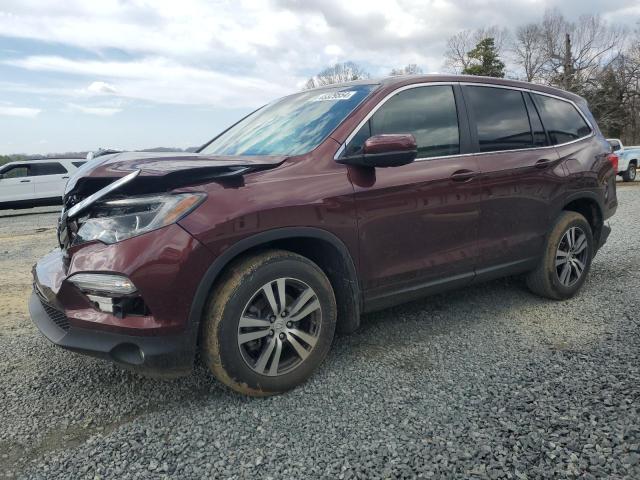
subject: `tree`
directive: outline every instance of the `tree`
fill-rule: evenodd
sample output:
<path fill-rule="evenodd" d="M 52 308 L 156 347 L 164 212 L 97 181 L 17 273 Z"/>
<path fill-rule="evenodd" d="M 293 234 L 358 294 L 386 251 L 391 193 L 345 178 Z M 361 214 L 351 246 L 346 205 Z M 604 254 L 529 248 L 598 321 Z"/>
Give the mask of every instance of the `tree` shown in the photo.
<path fill-rule="evenodd" d="M 401 68 L 395 68 L 390 71 L 389 76 L 410 75 L 422 74 L 423 70 L 416 64 L 408 64 Z"/>
<path fill-rule="evenodd" d="M 470 60 L 470 64 L 464 69 L 462 73 L 472 75 L 480 75 L 503 78 L 504 74 L 505 64 L 499 58 L 494 42 L 494 38 L 488 37 L 480 41 L 473 50 L 468 53 Z"/>
<path fill-rule="evenodd" d="M 514 61 L 518 65 L 524 70 L 524 76 L 527 82 L 539 81 L 543 81 L 543 75 L 548 58 L 545 53 L 542 27 L 538 24 L 532 23 L 517 27 L 515 35 L 515 40 L 512 48 Z"/>
<path fill-rule="evenodd" d="M 541 24 L 541 30 L 544 54 L 546 58 L 546 83 L 559 86 L 567 90 L 578 92 L 604 68 L 618 56 L 624 40 L 624 31 L 619 28 L 611 27 L 597 15 L 582 15 L 576 23 L 568 22 L 558 10 L 547 10 Z"/>
<path fill-rule="evenodd" d="M 347 82 L 361 79 L 365 79 L 370 77 L 369 73 L 365 71 L 362 67 L 353 62 L 346 62 L 336 64 L 323 70 L 314 77 L 309 78 L 305 86 L 305 89 L 309 89 L 333 84 Z"/>
<path fill-rule="evenodd" d="M 506 45 L 509 43 L 510 35 L 508 29 L 501 29 L 495 25 L 490 27 L 473 30 L 464 30 L 459 32 L 448 39 L 445 54 L 444 69 L 456 73 L 460 73 L 474 62 L 469 56 L 469 52 L 481 41 L 486 38 L 494 38 L 495 47 L 499 55 L 502 55 Z"/>

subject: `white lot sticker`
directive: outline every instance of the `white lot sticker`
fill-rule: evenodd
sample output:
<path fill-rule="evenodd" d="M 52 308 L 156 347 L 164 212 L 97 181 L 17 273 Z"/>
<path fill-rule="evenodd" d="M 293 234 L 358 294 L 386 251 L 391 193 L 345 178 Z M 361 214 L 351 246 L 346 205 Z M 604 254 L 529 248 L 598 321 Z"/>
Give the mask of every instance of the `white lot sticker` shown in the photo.
<path fill-rule="evenodd" d="M 337 92 L 326 93 L 319 96 L 315 98 L 309 101 L 315 102 L 320 101 L 329 101 L 344 100 L 349 99 L 357 92 L 353 91 L 343 91 Z"/>

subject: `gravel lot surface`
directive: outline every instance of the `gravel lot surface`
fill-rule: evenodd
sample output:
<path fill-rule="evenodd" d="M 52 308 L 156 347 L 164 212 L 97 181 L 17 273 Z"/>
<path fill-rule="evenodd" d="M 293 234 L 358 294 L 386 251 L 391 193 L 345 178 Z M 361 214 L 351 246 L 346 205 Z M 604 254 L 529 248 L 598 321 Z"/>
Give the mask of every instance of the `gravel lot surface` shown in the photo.
<path fill-rule="evenodd" d="M 121 370 L 107 363 L 63 351 L 47 343 L 28 322 L 26 311 L 30 264 L 54 245 L 55 213 L 0 214 L 0 322 L 0 403 L 3 407 L 0 434 L 0 475 L 30 478 L 386 478 L 515 478 L 640 478 L 640 309 L 637 291 L 640 286 L 640 182 L 618 188 L 620 203 L 609 242 L 598 255 L 582 294 L 570 301 L 558 303 L 531 296 L 520 279 L 506 279 L 447 294 L 367 316 L 358 333 L 337 338 L 327 361 L 311 380 L 293 392 L 275 398 L 249 399 L 226 391 L 200 368 L 189 378 L 171 381 L 149 380 Z"/>

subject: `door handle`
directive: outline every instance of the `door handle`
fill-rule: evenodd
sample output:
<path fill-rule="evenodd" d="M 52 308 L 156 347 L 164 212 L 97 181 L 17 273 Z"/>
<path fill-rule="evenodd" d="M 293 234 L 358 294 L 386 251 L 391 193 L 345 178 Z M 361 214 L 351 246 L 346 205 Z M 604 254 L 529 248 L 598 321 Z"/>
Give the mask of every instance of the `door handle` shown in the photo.
<path fill-rule="evenodd" d="M 27 179 L 24 179 L 19 182 L 21 183 L 28 183 L 31 181 Z"/>
<path fill-rule="evenodd" d="M 68 179 L 70 177 L 68 176 L 63 176 L 60 178 L 64 179 Z"/>
<path fill-rule="evenodd" d="M 464 170 L 459 170 L 453 173 L 450 178 L 454 181 L 459 182 L 464 182 L 472 180 L 477 174 L 477 172 L 469 170 L 466 170 L 462 169 Z"/>
<path fill-rule="evenodd" d="M 548 166 L 553 164 L 557 160 L 545 159 L 541 159 L 537 161 L 534 166 L 541 169 L 548 167 Z"/>

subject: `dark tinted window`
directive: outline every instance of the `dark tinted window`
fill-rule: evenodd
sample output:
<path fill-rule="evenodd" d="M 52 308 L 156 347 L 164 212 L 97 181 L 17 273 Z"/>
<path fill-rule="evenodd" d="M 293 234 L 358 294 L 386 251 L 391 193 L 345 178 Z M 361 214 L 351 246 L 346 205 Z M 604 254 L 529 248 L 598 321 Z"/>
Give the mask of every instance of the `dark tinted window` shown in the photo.
<path fill-rule="evenodd" d="M 85 161 L 73 161 L 72 164 L 77 168 L 79 168 L 87 162 Z"/>
<path fill-rule="evenodd" d="M 519 149 L 532 147 L 533 143 L 529 121 L 521 91 L 499 88 L 473 86 L 465 88 L 465 94 L 474 113 L 481 152 Z"/>
<path fill-rule="evenodd" d="M 590 134 L 591 130 L 587 123 L 571 103 L 558 99 L 542 95 L 535 94 L 533 95 L 544 125 L 549 135 L 552 144 L 556 145 L 578 139 L 586 136 Z"/>
<path fill-rule="evenodd" d="M 15 165 L 2 172 L 1 177 L 4 178 L 18 178 L 25 177 L 29 176 L 29 167 L 25 165 Z"/>
<path fill-rule="evenodd" d="M 547 145 L 547 140 L 545 132 L 538 113 L 536 108 L 529 94 L 525 92 L 524 96 L 527 109 L 529 116 L 531 127 L 533 134 L 533 140 L 534 146 L 539 147 Z"/>
<path fill-rule="evenodd" d="M 454 95 L 452 86 L 429 86 L 409 89 L 401 92 L 389 99 L 371 118 L 354 137 L 346 149 L 347 155 L 359 152 L 364 142 L 369 136 L 394 133 L 409 133 L 414 135 L 418 148 L 418 157 L 422 158 L 449 155 L 459 153 L 459 135 L 457 115 Z"/>
<path fill-rule="evenodd" d="M 63 174 L 68 173 L 66 169 L 58 162 L 52 162 L 50 163 L 41 163 L 33 164 L 31 168 L 32 172 L 31 171 L 32 176 L 54 175 L 59 174 Z"/>

